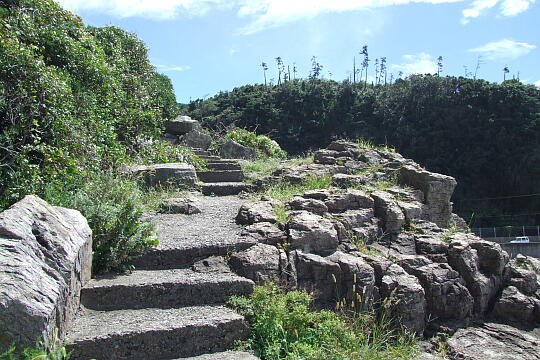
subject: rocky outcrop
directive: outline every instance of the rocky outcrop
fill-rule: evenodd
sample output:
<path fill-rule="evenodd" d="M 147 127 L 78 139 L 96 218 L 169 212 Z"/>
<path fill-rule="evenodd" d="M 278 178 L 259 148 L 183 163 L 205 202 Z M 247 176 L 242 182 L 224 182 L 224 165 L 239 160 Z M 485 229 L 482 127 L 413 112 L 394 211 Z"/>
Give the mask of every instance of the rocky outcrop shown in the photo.
<path fill-rule="evenodd" d="M 28 196 L 0 214 L 0 277 L 2 285 L 0 292 L 0 354 L 15 341 L 20 347 L 32 346 L 38 338 L 51 340 L 56 328 L 62 337 L 71 323 L 78 305 L 81 288 L 91 277 L 92 234 L 86 220 L 78 211 L 52 206 L 36 196 Z"/>
<path fill-rule="evenodd" d="M 171 199 L 166 199 L 160 204 L 159 208 L 159 212 L 167 214 L 185 214 L 189 215 L 201 213 L 201 211 L 197 205 L 197 203 L 195 200 L 188 198 L 169 198 Z"/>
<path fill-rule="evenodd" d="M 234 141 L 229 139 L 222 144 L 219 149 L 219 153 L 222 158 L 229 159 L 246 159 L 248 160 L 257 158 L 257 154 L 256 150 L 242 145 Z"/>
<path fill-rule="evenodd" d="M 211 145 L 213 141 L 212 137 L 204 133 L 199 129 L 194 129 L 189 132 L 185 134 L 180 136 L 178 140 L 179 144 L 192 148 L 207 150 Z"/>
<path fill-rule="evenodd" d="M 201 131 L 202 129 L 200 123 L 196 120 L 191 119 L 189 116 L 179 116 L 173 120 L 166 121 L 165 125 L 165 129 L 166 133 L 174 136 L 183 135 L 188 133 L 194 130 Z"/>
<path fill-rule="evenodd" d="M 193 166 L 185 163 L 168 163 L 166 164 L 142 165 L 129 167 L 127 171 L 134 176 L 141 176 L 149 186 L 164 185 L 164 186 L 173 185 L 183 187 L 191 187 L 195 185 L 197 179 L 195 169 Z"/>

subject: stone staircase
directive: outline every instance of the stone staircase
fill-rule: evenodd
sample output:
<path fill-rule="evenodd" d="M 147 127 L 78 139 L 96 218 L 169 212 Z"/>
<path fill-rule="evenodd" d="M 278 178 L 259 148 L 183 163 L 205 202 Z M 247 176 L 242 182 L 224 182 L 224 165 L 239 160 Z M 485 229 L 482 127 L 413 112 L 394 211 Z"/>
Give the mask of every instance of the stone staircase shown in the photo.
<path fill-rule="evenodd" d="M 142 359 L 179 359 L 193 357 L 200 360 L 220 359 L 251 360 L 258 358 L 248 353 L 225 351 L 232 348 L 237 340 L 245 340 L 250 332 L 244 318 L 223 305 L 231 295 L 247 295 L 253 290 L 254 282 L 236 275 L 230 271 L 223 256 L 253 245 L 253 241 L 239 236 L 239 229 L 234 223 L 234 217 L 240 205 L 240 200 L 234 197 L 200 197 L 201 214 L 192 215 L 170 214 L 157 214 L 150 220 L 155 223 L 160 243 L 156 248 L 149 249 L 144 255 L 134 261 L 137 270 L 125 275 L 106 275 L 92 280 L 81 292 L 81 310 L 67 336 L 75 360 Z"/>
<path fill-rule="evenodd" d="M 218 156 L 211 155 L 209 151 L 198 149 L 192 149 L 192 151 L 203 159 L 207 161 L 206 168 L 208 169 L 204 171 L 197 171 L 197 176 L 202 183 L 203 181 L 202 190 L 203 195 L 214 195 L 219 196 L 236 195 L 242 192 L 247 192 L 251 190 L 251 184 L 243 183 L 244 175 L 239 162 L 233 159 L 224 159 Z"/>

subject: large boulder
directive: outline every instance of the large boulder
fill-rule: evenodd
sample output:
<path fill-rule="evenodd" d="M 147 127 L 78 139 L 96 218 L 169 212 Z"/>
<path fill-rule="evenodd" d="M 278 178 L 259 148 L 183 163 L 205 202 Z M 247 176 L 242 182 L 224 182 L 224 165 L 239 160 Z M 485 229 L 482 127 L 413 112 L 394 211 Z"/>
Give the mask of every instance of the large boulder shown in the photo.
<path fill-rule="evenodd" d="M 382 224 L 384 229 L 387 234 L 395 234 L 400 232 L 405 222 L 405 215 L 391 194 L 381 191 L 374 191 L 371 196 L 374 200 L 375 210 L 375 214 L 382 219 Z"/>
<path fill-rule="evenodd" d="M 92 234 L 86 220 L 78 211 L 52 206 L 40 198 L 30 195 L 0 214 L 0 354 L 14 342 L 23 347 L 34 345 L 38 338 L 51 341 L 56 328 L 62 337 L 71 323 L 79 304 L 80 290 L 91 277 L 92 243 Z"/>
<path fill-rule="evenodd" d="M 261 222 L 273 223 L 277 223 L 277 217 L 274 212 L 275 203 L 271 201 L 259 201 L 261 202 L 247 203 L 243 204 L 240 209 L 236 217 L 236 223 L 242 225 L 250 225 Z"/>
<path fill-rule="evenodd" d="M 274 246 L 265 244 L 256 244 L 248 249 L 231 255 L 229 263 L 234 272 L 240 275 L 248 278 L 258 283 L 269 281 L 279 282 L 283 268 L 287 262 L 285 253 Z"/>
<path fill-rule="evenodd" d="M 257 158 L 257 154 L 256 150 L 242 145 L 230 139 L 223 143 L 219 149 L 220 157 L 227 159 L 244 159 L 248 160 Z"/>
<path fill-rule="evenodd" d="M 196 148 L 206 150 L 211 146 L 213 140 L 211 136 L 208 135 L 197 129 L 195 129 L 180 137 L 180 144 L 186 146 L 190 148 Z"/>
<path fill-rule="evenodd" d="M 128 168 L 128 172 L 136 176 L 142 176 L 149 186 L 164 185 L 169 185 L 190 187 L 194 186 L 197 178 L 196 175 L 195 168 L 191 165 L 183 163 L 169 163 L 165 164 L 141 165 Z"/>
<path fill-rule="evenodd" d="M 195 130 L 201 131 L 202 129 L 200 123 L 196 120 L 191 119 L 189 116 L 178 116 L 176 119 L 167 121 L 165 123 L 165 127 L 166 133 L 174 135 L 183 135 Z"/>
<path fill-rule="evenodd" d="M 450 354 L 452 359 L 479 360 L 540 360 L 540 343 L 539 339 L 531 334 L 503 324 L 487 323 L 476 327 L 472 327 L 458 330 L 447 342 Z"/>
<path fill-rule="evenodd" d="M 457 183 L 455 179 L 449 176 L 430 172 L 412 164 L 404 164 L 399 171 L 399 177 L 400 183 L 419 189 L 424 193 L 425 203 L 424 213 L 427 219 L 437 224 L 438 226 L 445 227 L 449 226 L 452 216 L 452 204 L 450 200 Z"/>
<path fill-rule="evenodd" d="M 535 316 L 535 311 L 536 301 L 532 298 L 528 297 L 520 292 L 515 286 L 510 286 L 505 288 L 499 300 L 495 304 L 494 309 L 494 313 L 498 318 L 506 320 L 524 323 L 535 321 L 534 314 Z"/>
<path fill-rule="evenodd" d="M 339 244 L 338 233 L 331 221 L 320 216 L 306 211 L 300 211 L 292 213 L 292 217 L 288 224 L 289 236 L 289 241 L 292 249 L 300 249 L 306 252 L 318 252 L 328 250 L 335 250 Z"/>

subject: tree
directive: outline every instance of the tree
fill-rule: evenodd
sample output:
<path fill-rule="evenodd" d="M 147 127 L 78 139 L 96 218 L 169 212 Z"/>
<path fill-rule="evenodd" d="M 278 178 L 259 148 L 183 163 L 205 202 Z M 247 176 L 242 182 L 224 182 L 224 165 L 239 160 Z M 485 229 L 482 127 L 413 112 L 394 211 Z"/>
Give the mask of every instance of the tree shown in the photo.
<path fill-rule="evenodd" d="M 316 56 L 313 56 L 311 60 L 312 62 L 312 67 L 311 72 L 309 77 L 312 79 L 318 78 L 321 75 L 323 67 L 317 60 Z"/>
<path fill-rule="evenodd" d="M 275 59 L 277 64 L 278 74 L 278 85 L 282 84 L 281 83 L 281 75 L 283 71 L 283 62 L 281 58 L 282 57 L 276 57 L 276 59 Z"/>
<path fill-rule="evenodd" d="M 365 70 L 365 88 L 367 88 L 367 83 L 368 69 L 369 63 L 368 46 L 366 45 L 364 45 L 360 54 L 364 56 L 362 64 L 362 69 Z"/>
<path fill-rule="evenodd" d="M 267 86 L 266 72 L 268 69 L 268 67 L 266 63 L 262 61 L 261 66 L 263 70 L 265 86 Z"/>
<path fill-rule="evenodd" d="M 510 71 L 508 67 L 509 66 L 505 66 L 503 69 L 503 81 L 506 81 L 506 76 Z"/>
<path fill-rule="evenodd" d="M 440 55 L 437 59 L 437 76 L 440 76 L 442 74 L 443 68 L 443 57 L 441 56 Z"/>

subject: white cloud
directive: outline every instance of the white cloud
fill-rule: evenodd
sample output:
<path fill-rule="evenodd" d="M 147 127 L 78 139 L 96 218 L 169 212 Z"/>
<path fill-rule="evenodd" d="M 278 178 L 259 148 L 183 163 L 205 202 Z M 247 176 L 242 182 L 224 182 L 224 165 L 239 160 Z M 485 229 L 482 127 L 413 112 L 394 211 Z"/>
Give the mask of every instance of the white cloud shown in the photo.
<path fill-rule="evenodd" d="M 65 8 L 75 12 L 82 10 L 93 10 L 111 14 L 121 18 L 136 16 L 159 19 L 171 19 L 177 17 L 180 13 L 184 13 L 188 15 L 203 15 L 213 8 L 227 6 L 227 0 L 55 0 Z"/>
<path fill-rule="evenodd" d="M 171 72 L 176 71 L 178 72 L 190 70 L 192 68 L 189 66 L 173 66 L 158 64 L 155 65 L 155 66 L 157 70 L 164 72 Z"/>
<path fill-rule="evenodd" d="M 432 74 L 437 73 L 437 63 L 435 59 L 430 55 L 426 53 L 422 52 L 422 53 L 411 55 L 402 55 L 404 62 L 400 64 L 394 64 L 390 66 L 390 70 L 398 72 L 401 71 L 404 75 L 417 74 L 424 74 L 428 73 Z"/>
<path fill-rule="evenodd" d="M 537 0 L 476 0 L 472 2 L 471 6 L 462 11 L 463 16 L 461 21 L 465 24 L 469 22 L 471 18 L 476 18 L 480 16 L 484 13 L 498 5 L 499 5 L 500 16 L 514 16 L 529 9 L 530 7 Z"/>
<path fill-rule="evenodd" d="M 467 50 L 469 51 L 478 53 L 488 60 L 512 60 L 525 55 L 533 50 L 538 46 L 522 42 L 517 42 L 512 40 L 506 39 L 494 42 L 490 42 L 482 46 L 475 48 Z"/>
<path fill-rule="evenodd" d="M 535 82 L 534 85 L 538 88 L 540 89 L 540 80 L 539 80 Z"/>

